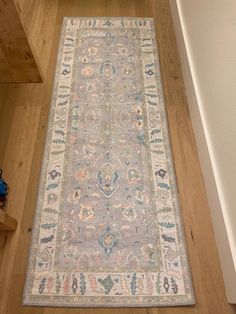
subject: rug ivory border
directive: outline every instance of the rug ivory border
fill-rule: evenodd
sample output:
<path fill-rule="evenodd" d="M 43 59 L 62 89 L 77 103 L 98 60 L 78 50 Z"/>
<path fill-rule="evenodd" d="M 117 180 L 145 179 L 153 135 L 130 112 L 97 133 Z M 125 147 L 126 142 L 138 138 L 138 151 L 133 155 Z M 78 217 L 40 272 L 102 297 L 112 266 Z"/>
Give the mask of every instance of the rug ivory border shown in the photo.
<path fill-rule="evenodd" d="M 176 181 L 170 143 L 169 139 L 167 118 L 164 101 L 162 85 L 160 74 L 160 67 L 156 39 L 155 26 L 153 18 L 142 18 L 118 17 L 114 18 L 106 17 L 66 17 L 64 19 L 60 39 L 54 83 L 48 126 L 47 136 L 44 153 L 37 204 L 36 213 L 34 219 L 34 225 L 31 243 L 23 300 L 24 305 L 48 306 L 67 307 L 143 307 L 166 306 L 175 306 L 196 304 L 193 289 L 183 228 Z M 122 301 L 117 303 L 117 297 L 101 296 L 103 297 L 83 296 L 43 295 L 33 295 L 32 290 L 34 283 L 36 260 L 38 250 L 39 236 L 43 205 L 43 199 L 45 188 L 51 149 L 51 142 L 53 135 L 54 120 L 58 97 L 61 91 L 59 86 L 61 71 L 64 68 L 62 64 L 66 39 L 66 34 L 72 30 L 76 30 L 76 27 L 86 24 L 86 27 L 91 26 L 89 21 L 95 21 L 104 23 L 104 27 L 113 27 L 110 25 L 119 23 L 124 27 L 136 28 L 140 29 L 149 28 L 152 35 L 152 43 L 151 48 L 146 48 L 152 50 L 155 67 L 157 88 L 155 92 L 162 118 L 162 130 L 165 146 L 167 165 L 175 218 L 178 246 L 181 257 L 182 272 L 185 291 L 184 295 L 175 295 L 171 294 L 167 295 L 144 296 L 121 297 Z M 63 82 L 70 86 L 72 82 L 72 74 L 66 77 L 67 82 Z M 71 38 L 75 38 L 76 31 L 70 33 Z M 73 67 L 73 57 L 71 61 L 71 67 Z"/>

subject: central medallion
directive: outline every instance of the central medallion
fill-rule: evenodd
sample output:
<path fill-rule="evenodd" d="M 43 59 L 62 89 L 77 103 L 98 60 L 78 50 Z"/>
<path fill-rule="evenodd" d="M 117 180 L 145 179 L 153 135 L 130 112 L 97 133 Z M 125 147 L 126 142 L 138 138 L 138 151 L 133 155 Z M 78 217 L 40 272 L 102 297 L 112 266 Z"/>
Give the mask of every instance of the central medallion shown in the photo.
<path fill-rule="evenodd" d="M 113 64 L 111 60 L 108 59 L 106 60 L 102 63 L 101 62 L 100 69 L 100 74 L 104 76 L 103 77 L 107 80 L 109 80 L 115 75 L 117 70 L 115 64 Z"/>
<path fill-rule="evenodd" d="M 103 194 L 106 198 L 110 198 L 111 197 L 113 193 L 117 191 L 119 187 L 119 185 L 118 181 L 120 178 L 119 174 L 115 166 L 108 162 L 101 166 L 97 172 L 96 177 L 98 181 L 97 186 L 97 187 Z"/>

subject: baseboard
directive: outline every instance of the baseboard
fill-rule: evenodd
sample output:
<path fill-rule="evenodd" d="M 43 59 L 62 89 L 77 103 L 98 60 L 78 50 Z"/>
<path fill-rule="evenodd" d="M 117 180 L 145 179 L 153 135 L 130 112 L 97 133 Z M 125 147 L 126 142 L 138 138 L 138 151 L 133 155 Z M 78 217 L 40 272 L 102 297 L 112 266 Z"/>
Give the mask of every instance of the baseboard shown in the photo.
<path fill-rule="evenodd" d="M 236 254 L 232 251 L 234 250 L 233 241 L 231 237 L 231 232 L 225 205 L 224 198 L 219 180 L 215 161 L 207 126 L 202 108 L 202 101 L 197 79 L 195 73 L 188 40 L 181 9 L 180 0 L 170 0 L 173 21 L 178 47 L 182 68 L 191 119 L 195 136 L 200 162 L 208 198 L 209 207 L 210 207 L 215 236 L 219 254 L 225 285 L 227 298 L 230 303 L 236 303 L 236 291 L 235 287 L 236 277 Z"/>

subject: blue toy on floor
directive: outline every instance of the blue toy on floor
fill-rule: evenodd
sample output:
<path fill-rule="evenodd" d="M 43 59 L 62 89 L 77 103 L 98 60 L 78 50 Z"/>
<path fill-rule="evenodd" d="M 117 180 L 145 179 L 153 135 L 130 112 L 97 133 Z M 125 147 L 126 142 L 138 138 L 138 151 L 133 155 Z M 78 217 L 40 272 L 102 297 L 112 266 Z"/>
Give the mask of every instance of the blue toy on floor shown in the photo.
<path fill-rule="evenodd" d="M 5 205 L 8 192 L 8 187 L 7 183 L 3 180 L 2 175 L 2 169 L 0 169 L 0 209 L 2 206 L 2 209 Z"/>

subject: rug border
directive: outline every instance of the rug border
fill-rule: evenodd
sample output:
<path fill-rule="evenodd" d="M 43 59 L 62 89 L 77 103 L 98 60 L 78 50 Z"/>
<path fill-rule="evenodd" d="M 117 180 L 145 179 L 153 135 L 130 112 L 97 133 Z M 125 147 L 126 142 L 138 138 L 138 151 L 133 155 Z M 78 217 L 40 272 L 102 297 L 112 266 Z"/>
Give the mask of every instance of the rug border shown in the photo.
<path fill-rule="evenodd" d="M 160 59 L 160 55 L 158 47 L 156 27 L 156 22 L 154 17 L 139 17 L 119 16 L 115 17 L 99 16 L 100 17 L 92 16 L 65 16 L 61 24 L 61 29 L 58 44 L 57 53 L 57 57 L 53 82 L 52 94 L 50 104 L 47 127 L 44 144 L 42 161 L 41 162 L 41 169 L 39 181 L 37 199 L 35 203 L 37 205 L 40 195 L 42 181 L 43 183 L 44 162 L 45 158 L 48 153 L 47 149 L 49 142 L 51 132 L 50 131 L 51 121 L 53 116 L 52 114 L 55 108 L 55 104 L 53 101 L 57 94 L 58 76 L 60 69 L 61 62 L 63 51 L 62 49 L 64 40 L 65 27 L 67 20 L 76 18 L 83 19 L 106 19 L 113 20 L 117 19 L 144 20 L 149 20 L 152 24 L 154 48 L 155 50 L 154 56 L 155 62 L 160 68 L 160 72 L 156 73 L 158 91 L 160 92 L 159 97 L 164 118 L 163 120 L 167 129 L 165 136 L 166 138 L 166 145 L 168 148 L 168 152 L 171 158 L 171 174 L 175 189 L 176 203 L 178 211 L 178 220 L 180 232 L 177 233 L 181 236 L 182 246 L 185 252 L 185 258 L 187 274 L 186 274 L 189 278 L 189 287 L 191 299 L 184 302 L 162 303 L 164 302 L 141 303 L 134 303 L 130 304 L 124 303 L 100 303 L 92 304 L 76 302 L 70 304 L 62 302 L 58 302 L 38 301 L 26 301 L 26 295 L 29 287 L 28 287 L 30 280 L 30 271 L 32 270 L 31 255 L 33 248 L 33 238 L 38 216 L 42 213 L 36 210 L 35 210 L 34 215 L 30 246 L 28 257 L 23 294 L 22 306 L 61 307 L 66 308 L 113 308 L 117 307 L 130 308 L 141 308 L 146 307 L 150 308 L 157 307 L 172 307 L 185 306 L 190 307 L 196 304 L 196 297 L 194 292 L 192 272 L 190 266 L 189 255 L 183 219 L 178 190 L 177 180 L 174 163 L 172 147 L 170 139 L 169 125 L 165 102 L 165 97 L 162 79 Z"/>

